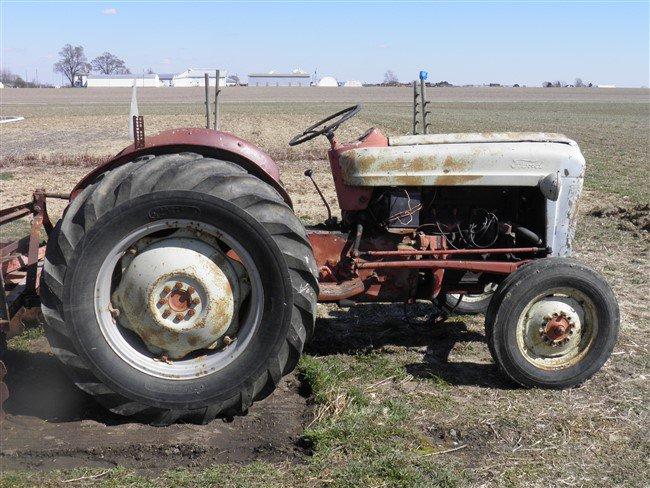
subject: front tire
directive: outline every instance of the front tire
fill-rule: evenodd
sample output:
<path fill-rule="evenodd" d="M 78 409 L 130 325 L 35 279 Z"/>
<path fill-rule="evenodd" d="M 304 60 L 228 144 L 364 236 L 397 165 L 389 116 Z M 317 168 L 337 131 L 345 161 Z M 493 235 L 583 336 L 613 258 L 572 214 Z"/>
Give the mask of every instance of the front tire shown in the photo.
<path fill-rule="evenodd" d="M 233 163 L 185 153 L 144 157 L 113 170 L 76 197 L 57 226 L 48 244 L 42 287 L 42 299 L 47 334 L 53 350 L 75 383 L 114 413 L 131 416 L 156 424 L 168 424 L 179 419 L 205 423 L 218 416 L 244 414 L 252 403 L 270 394 L 281 378 L 295 368 L 305 341 L 314 325 L 317 284 L 315 260 L 301 223 L 274 189 Z"/>
<path fill-rule="evenodd" d="M 566 258 L 545 258 L 523 266 L 506 278 L 496 291 L 488 308 L 485 325 L 488 344 L 494 360 L 501 371 L 511 379 L 522 386 L 559 389 L 577 386 L 587 380 L 603 366 L 611 354 L 617 339 L 619 330 L 619 309 L 614 293 L 602 276 L 579 262 Z"/>

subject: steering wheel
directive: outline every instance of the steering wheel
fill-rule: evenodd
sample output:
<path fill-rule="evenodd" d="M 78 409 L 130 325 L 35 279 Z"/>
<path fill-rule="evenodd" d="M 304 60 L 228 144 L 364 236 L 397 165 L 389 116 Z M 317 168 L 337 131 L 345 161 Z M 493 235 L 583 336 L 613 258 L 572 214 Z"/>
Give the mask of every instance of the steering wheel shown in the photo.
<path fill-rule="evenodd" d="M 334 131 L 343 123 L 356 115 L 361 110 L 362 104 L 360 103 L 342 110 L 314 124 L 306 129 L 301 133 L 293 137 L 289 142 L 289 146 L 295 146 L 301 144 L 321 135 L 325 135 L 329 138 L 332 136 Z M 328 125 L 324 125 L 334 119 L 338 119 L 336 121 Z"/>

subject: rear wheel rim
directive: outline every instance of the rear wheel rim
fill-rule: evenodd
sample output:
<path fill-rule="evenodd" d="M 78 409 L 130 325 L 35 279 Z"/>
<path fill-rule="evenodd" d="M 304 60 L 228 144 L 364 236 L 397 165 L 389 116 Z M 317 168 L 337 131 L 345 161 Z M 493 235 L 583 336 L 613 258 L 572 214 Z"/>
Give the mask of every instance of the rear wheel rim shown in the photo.
<path fill-rule="evenodd" d="M 137 228 L 116 243 L 103 261 L 95 283 L 95 313 L 101 332 L 109 346 L 121 359 L 132 367 L 146 374 L 164 379 L 185 380 L 200 378 L 225 368 L 241 355 L 260 326 L 264 301 L 264 292 L 260 274 L 254 261 L 243 245 L 231 236 L 211 225 L 191 220 L 159 220 Z M 206 241 L 215 248 L 216 255 L 229 250 L 229 256 L 245 270 L 245 282 L 250 291 L 245 299 L 245 304 L 239 303 L 236 326 L 225 329 L 215 336 L 217 343 L 214 349 L 200 347 L 180 359 L 169 359 L 155 352 L 156 346 L 146 342 L 140 335 L 121 324 L 119 308 L 114 308 L 111 299 L 119 284 L 120 273 L 116 269 L 135 244 L 161 231 L 173 236 L 180 232 L 184 238 L 190 231 L 197 242 L 196 246 L 205 246 Z M 185 298 L 192 299 L 201 296 L 205 299 L 205 289 L 188 279 L 178 296 L 172 296 L 175 291 L 174 286 L 167 295 L 170 304 L 169 308 L 174 314 L 181 313 L 187 315 L 192 305 L 185 302 Z M 234 279 L 231 272 L 226 274 L 231 284 Z M 166 284 L 164 280 L 154 285 L 164 288 Z"/>
<path fill-rule="evenodd" d="M 517 321 L 516 336 L 518 349 L 524 358 L 535 367 L 546 370 L 556 370 L 568 368 L 580 362 L 591 349 L 594 344 L 599 325 L 595 302 L 581 291 L 575 288 L 564 287 L 553 289 L 537 296 L 528 302 Z"/>

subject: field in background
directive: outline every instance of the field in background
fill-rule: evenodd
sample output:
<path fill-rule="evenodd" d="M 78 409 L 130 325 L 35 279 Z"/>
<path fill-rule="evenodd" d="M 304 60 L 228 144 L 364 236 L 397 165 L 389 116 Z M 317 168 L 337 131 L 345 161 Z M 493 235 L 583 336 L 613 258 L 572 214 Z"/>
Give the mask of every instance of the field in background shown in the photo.
<path fill-rule="evenodd" d="M 484 340 L 481 317 L 457 317 L 438 327 L 404 322 L 402 306 L 320 307 L 316 335 L 301 363 L 299 373 L 249 414 L 226 425 L 217 420 L 207 426 L 177 426 L 161 429 L 120 422 L 101 411 L 73 388 L 58 371 L 38 328 L 12 341 L 8 361 L 13 382 L 0 464 L 8 469 L 0 486 L 58 485 L 62 480 L 84 478 L 70 485 L 195 486 L 359 485 L 376 486 L 645 486 L 650 475 L 650 446 L 648 430 L 650 314 L 648 310 L 648 168 L 650 161 L 650 91 L 642 89 L 429 89 L 435 132 L 530 130 L 563 133 L 578 141 L 588 163 L 586 190 L 581 204 L 576 256 L 606 274 L 621 303 L 622 334 L 611 360 L 599 374 L 580 388 L 562 392 L 517 389 L 495 373 Z M 130 89 L 59 90 L 4 90 L 0 94 L 3 115 L 23 115 L 26 121 L 0 125 L 0 205 L 27 198 L 37 185 L 52 191 L 67 191 L 91 166 L 129 143 L 126 131 Z M 373 124 L 389 135 L 409 132 L 411 120 L 410 89 L 229 88 L 224 90 L 222 128 L 258 144 L 280 162 L 281 174 L 301 219 L 314 224 L 326 215 L 303 170 L 312 166 L 331 203 L 334 195 L 323 139 L 290 150 L 286 144 L 290 137 L 318 119 L 355 102 L 364 101 L 364 111 L 340 131 L 340 140 L 356 136 Z M 178 126 L 203 125 L 202 89 L 139 89 L 138 94 L 147 134 Z M 427 314 L 422 305 L 410 313 Z"/>

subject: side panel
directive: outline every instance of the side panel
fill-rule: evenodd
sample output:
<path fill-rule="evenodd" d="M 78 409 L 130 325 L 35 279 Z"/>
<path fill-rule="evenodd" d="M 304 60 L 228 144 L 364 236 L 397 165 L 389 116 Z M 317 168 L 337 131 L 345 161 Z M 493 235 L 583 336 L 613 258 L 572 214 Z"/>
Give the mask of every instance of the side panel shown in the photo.
<path fill-rule="evenodd" d="M 332 149 L 328 153 L 331 169 L 339 204 L 342 211 L 353 211 L 366 209 L 372 195 L 372 188 L 366 188 L 360 187 L 365 185 L 354 186 L 346 181 L 344 176 L 346 168 L 342 164 L 341 159 L 347 151 L 355 150 L 361 148 L 376 148 L 380 150 L 385 150 L 388 144 L 388 140 L 379 130 L 372 128 L 358 140 L 350 143 L 341 144 L 335 143 Z"/>
<path fill-rule="evenodd" d="M 146 138 L 144 147 L 136 149 L 134 144 L 127 147 L 110 160 L 96 168 L 87 175 L 76 185 L 71 194 L 73 198 L 80 191 L 102 174 L 129 161 L 144 155 L 155 155 L 189 151 L 212 157 L 228 160 L 239 164 L 247 170 L 273 186 L 281 195 L 288 204 L 292 206 L 290 198 L 280 182 L 280 174 L 277 166 L 273 159 L 255 145 L 227 132 L 198 128 L 184 128 L 171 130 Z"/>

